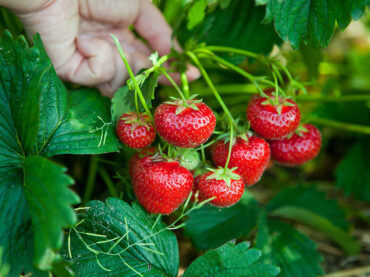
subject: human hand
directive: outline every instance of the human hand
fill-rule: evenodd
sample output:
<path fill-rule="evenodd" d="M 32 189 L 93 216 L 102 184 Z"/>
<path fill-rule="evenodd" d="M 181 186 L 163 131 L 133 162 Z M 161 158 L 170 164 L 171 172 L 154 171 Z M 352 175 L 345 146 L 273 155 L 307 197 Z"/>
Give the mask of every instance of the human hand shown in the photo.
<path fill-rule="evenodd" d="M 151 52 L 150 48 L 143 42 L 135 37 L 128 27 L 133 25 L 138 34 L 148 41 L 149 46 L 160 55 L 168 54 L 172 46 L 179 48 L 176 44 L 172 45 L 171 35 L 172 31 L 160 12 L 154 5 L 147 0 L 40 0 L 36 1 L 0 0 L 0 5 L 9 2 L 9 6 L 19 17 L 23 23 L 28 35 L 40 33 L 47 51 L 59 76 L 66 81 L 99 88 L 104 95 L 110 96 L 129 78 L 128 73 L 109 34 L 114 33 L 120 41 L 130 65 L 135 73 L 142 69 L 151 65 L 148 57 Z M 189 66 L 187 73 L 189 79 L 193 80 L 199 77 L 199 72 L 195 67 Z M 174 76 L 175 80 L 180 78 Z"/>

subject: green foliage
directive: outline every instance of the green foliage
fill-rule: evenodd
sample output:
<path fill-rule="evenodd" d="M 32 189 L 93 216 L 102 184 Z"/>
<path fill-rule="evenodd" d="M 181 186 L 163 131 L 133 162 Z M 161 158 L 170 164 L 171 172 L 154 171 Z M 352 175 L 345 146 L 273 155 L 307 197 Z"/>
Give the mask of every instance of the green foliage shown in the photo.
<path fill-rule="evenodd" d="M 288 277 L 304 276 L 307 277 L 315 277 L 324 273 L 320 265 L 322 258 L 320 254 L 316 250 L 316 245 L 307 237 L 298 231 L 293 227 L 283 222 L 269 219 L 262 215 L 258 225 L 258 229 L 256 243 L 256 248 L 261 249 L 263 254 L 262 259 L 263 262 L 275 264 L 279 266 L 281 270 L 281 276 Z"/>
<path fill-rule="evenodd" d="M 135 98 L 135 93 L 134 89 L 130 89 L 127 85 L 118 89 L 113 98 L 112 99 L 111 111 L 112 117 L 114 124 L 118 120 L 121 115 L 127 112 L 136 111 Z M 148 75 L 139 74 L 140 77 L 138 83 L 140 87 L 146 102 L 149 108 L 152 108 L 152 101 L 154 98 L 155 88 L 157 87 L 158 81 L 160 75 L 156 71 Z M 139 112 L 145 111 L 138 96 L 138 104 Z"/>
<path fill-rule="evenodd" d="M 79 203 L 80 198 L 67 187 L 74 182 L 71 178 L 64 174 L 66 169 L 53 163 L 47 159 L 40 156 L 31 156 L 26 158 L 24 165 L 24 193 L 34 228 L 34 249 L 35 247 L 34 262 L 42 269 L 50 269 L 52 263 L 55 258 L 53 251 L 62 247 L 63 233 L 62 228 L 73 225 L 76 221 L 76 217 L 71 205 Z"/>
<path fill-rule="evenodd" d="M 236 245 L 233 243 L 228 243 L 215 250 L 211 250 L 199 257 L 188 267 L 183 276 L 186 277 L 216 276 L 229 277 L 245 277 L 249 276 L 260 277 L 276 276 L 280 271 L 278 267 L 257 262 L 261 257 L 261 251 L 254 249 L 248 249 L 250 245 L 246 242 L 243 242 Z"/>
<path fill-rule="evenodd" d="M 370 201 L 370 149 L 367 142 L 364 140 L 353 145 L 345 157 L 341 161 L 338 166 L 335 172 L 336 178 L 336 183 L 338 187 L 342 189 L 347 196 L 352 195 L 357 199 L 361 200 Z"/>
<path fill-rule="evenodd" d="M 109 198 L 106 202 L 96 201 L 89 202 L 85 211 L 78 215 L 80 221 L 70 232 L 70 242 L 66 243 L 63 250 L 63 256 L 69 262 L 77 277 L 84 276 L 177 276 L 179 261 L 177 240 L 174 234 L 168 230 L 162 231 L 165 226 L 162 222 L 155 224 L 155 218 L 148 214 L 142 207 L 135 203 L 131 206 L 119 199 Z"/>
<path fill-rule="evenodd" d="M 238 203 L 231 207 L 222 209 L 208 205 L 199 210 L 194 211 L 190 214 L 185 226 L 186 233 L 191 239 L 194 246 L 200 249 L 206 249 L 215 248 L 230 240 L 244 236 L 247 236 L 253 228 L 255 228 L 260 210 L 260 208 L 258 204 L 251 194 L 245 192 L 242 198 Z"/>
<path fill-rule="evenodd" d="M 343 30 L 350 23 L 351 19 L 359 19 L 363 14 L 366 8 L 367 0 L 339 0 L 335 1 L 321 0 L 288 0 L 284 1 L 270 0 L 256 0 L 256 4 L 266 5 L 266 11 L 265 22 L 270 22 L 274 21 L 275 28 L 277 32 L 284 41 L 289 41 L 293 48 L 298 48 L 301 42 L 309 42 L 316 47 L 326 47 L 332 38 L 336 24 Z"/>
<path fill-rule="evenodd" d="M 115 127 L 111 122 L 109 108 L 110 101 L 105 97 L 101 96 L 97 90 L 89 89 L 79 89 L 81 90 L 71 91 L 68 95 L 68 108 L 64 120 L 57 122 L 58 126 L 50 137 L 49 142 L 40 153 L 48 157 L 61 154 L 97 154 L 118 151 L 120 145 L 115 133 Z"/>
<path fill-rule="evenodd" d="M 280 41 L 272 25 L 273 24 L 262 24 L 261 22 L 264 16 L 264 8 L 255 6 L 252 0 L 234 0 L 226 9 L 218 8 L 212 13 L 207 14 L 202 22 L 190 31 L 185 28 L 180 29 L 179 38 L 184 43 L 189 40 L 194 40 L 198 43 L 204 42 L 210 45 L 216 45 L 229 46 L 259 53 L 269 53 L 275 43 L 279 43 Z M 255 34 L 264 34 L 258 35 Z"/>
<path fill-rule="evenodd" d="M 349 254 L 357 254 L 360 249 L 360 245 L 348 234 L 349 230 L 349 224 L 343 211 L 338 205 L 337 201 L 331 199 L 327 199 L 326 193 L 320 192 L 313 187 L 305 187 L 300 186 L 292 188 L 288 188 L 282 191 L 271 200 L 266 208 L 270 215 L 293 220 L 303 223 L 324 233 L 331 239 L 335 241 L 339 245 Z"/>
<path fill-rule="evenodd" d="M 57 76 L 37 34 L 34 38 L 34 47 L 29 48 L 23 36 L 14 40 L 10 33 L 6 31 L 0 38 L 0 201 L 1 210 L 0 217 L 0 245 L 4 250 L 3 262 L 10 265 L 10 276 L 18 275 L 22 271 L 36 273 L 35 267 L 44 270 L 50 270 L 53 262 L 57 256 L 56 251 L 61 247 L 63 236 L 62 229 L 74 224 L 76 219 L 71 205 L 79 203 L 79 197 L 67 187 L 74 181 L 64 174 L 65 169 L 38 155 L 49 156 L 60 154 L 83 153 L 87 154 L 117 151 L 119 145 L 111 127 L 105 129 L 104 134 L 109 144 L 99 144 L 102 134 L 95 131 L 98 115 L 106 121 L 110 122 L 108 103 L 101 100 L 100 96 L 95 92 L 68 93 L 62 82 Z"/>
<path fill-rule="evenodd" d="M 186 233 L 191 239 L 196 248 L 203 249 L 208 249 L 217 247 L 226 242 L 233 239 L 245 238 L 252 230 L 257 228 L 257 238 L 256 247 L 262 250 L 266 256 L 263 261 L 281 266 L 283 276 L 307 276 L 302 275 L 308 265 L 313 266 L 308 276 L 317 276 L 322 270 L 319 264 L 321 258 L 313 242 L 308 238 L 283 222 L 272 218 L 283 218 L 295 221 L 316 229 L 326 234 L 339 245 L 349 254 L 357 254 L 359 250 L 359 244 L 349 234 L 350 226 L 343 211 L 339 207 L 337 201 L 327 198 L 326 194 L 312 187 L 297 186 L 299 187 L 287 188 L 279 193 L 262 209 L 250 193 L 245 192 L 241 201 L 229 208 L 220 209 L 208 205 L 190 214 L 186 226 Z M 287 244 L 287 250 L 283 250 L 286 240 L 290 240 Z M 307 260 L 306 264 L 294 259 Z"/>
<path fill-rule="evenodd" d="M 198 0 L 200 1 L 195 1 L 193 5 L 190 8 L 188 12 L 187 18 L 188 20 L 187 24 L 187 28 L 190 30 L 192 29 L 198 24 L 203 21 L 204 18 L 206 14 L 207 2 L 207 0 Z"/>

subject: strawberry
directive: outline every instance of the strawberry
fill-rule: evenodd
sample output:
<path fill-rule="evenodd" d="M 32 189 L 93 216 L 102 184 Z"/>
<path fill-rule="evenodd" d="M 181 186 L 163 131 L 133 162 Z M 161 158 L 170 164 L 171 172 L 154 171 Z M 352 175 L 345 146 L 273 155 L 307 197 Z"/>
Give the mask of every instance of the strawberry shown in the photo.
<path fill-rule="evenodd" d="M 148 116 L 144 114 L 140 114 L 133 112 L 129 112 L 122 115 L 118 121 L 116 127 L 116 131 L 117 135 L 122 142 L 128 146 L 135 149 L 139 149 L 144 148 L 150 145 L 155 139 L 156 135 L 154 127 Z"/>
<path fill-rule="evenodd" d="M 180 149 L 177 153 L 176 159 L 180 162 L 181 166 L 182 166 L 190 170 L 194 170 L 197 169 L 201 162 L 199 154 L 195 149 L 191 149 L 183 148 L 185 149 Z"/>
<path fill-rule="evenodd" d="M 226 171 L 222 168 L 217 169 L 209 171 L 199 176 L 196 180 L 196 186 L 199 191 L 199 200 L 203 201 L 213 197 L 216 197 L 208 203 L 218 207 L 228 207 L 233 205 L 239 201 L 244 191 L 244 184 L 240 175 L 236 174 L 235 169 L 226 169 Z"/>
<path fill-rule="evenodd" d="M 258 182 L 270 160 L 270 148 L 268 143 L 263 139 L 252 135 L 250 136 L 238 136 L 235 141 L 232 147 L 231 155 L 228 167 L 231 168 L 237 167 L 236 172 L 242 176 L 245 185 L 252 185 Z M 213 161 L 216 166 L 225 166 L 227 160 L 229 149 L 229 142 L 225 143 L 222 139 L 211 146 L 211 156 Z"/>
<path fill-rule="evenodd" d="M 181 166 L 177 161 L 166 160 L 162 158 L 154 156 L 155 157 L 147 157 L 142 160 L 146 161 L 143 165 L 142 163 L 143 168 L 138 170 L 133 177 L 133 186 L 134 192 L 139 202 L 148 212 L 158 214 L 170 214 L 176 210 L 186 199 L 191 191 L 193 186 L 193 177 L 189 170 Z"/>
<path fill-rule="evenodd" d="M 138 170 L 136 168 L 137 163 L 140 163 L 140 167 L 142 162 L 147 162 L 148 160 L 146 159 L 143 161 L 142 160 L 147 157 L 152 156 L 157 152 L 157 148 L 155 147 L 149 147 L 151 148 L 144 149 L 135 154 L 130 160 L 129 163 L 128 168 L 130 176 L 133 177 L 133 173 Z"/>
<path fill-rule="evenodd" d="M 320 150 L 322 140 L 320 131 L 314 126 L 310 124 L 303 124 L 294 134 L 288 137 L 281 140 L 272 141 L 270 142 L 271 152 L 273 159 L 278 163 L 282 165 L 291 167 L 299 165 L 311 160 L 317 156 Z"/>
<path fill-rule="evenodd" d="M 163 103 L 157 107 L 154 116 L 154 122 L 158 133 L 165 141 L 178 147 L 189 148 L 194 148 L 205 142 L 212 134 L 215 128 L 216 123 L 216 119 L 214 114 L 210 108 L 199 100 L 177 100 L 175 101 Z"/>
<path fill-rule="evenodd" d="M 299 109 L 296 103 L 289 99 L 285 99 L 281 97 L 275 98 L 274 94 L 270 94 L 266 97 L 258 96 L 252 98 L 247 107 L 247 118 L 250 123 L 251 128 L 259 135 L 269 140 L 273 140 L 280 139 L 290 134 L 295 131 L 299 124 L 301 116 Z"/>

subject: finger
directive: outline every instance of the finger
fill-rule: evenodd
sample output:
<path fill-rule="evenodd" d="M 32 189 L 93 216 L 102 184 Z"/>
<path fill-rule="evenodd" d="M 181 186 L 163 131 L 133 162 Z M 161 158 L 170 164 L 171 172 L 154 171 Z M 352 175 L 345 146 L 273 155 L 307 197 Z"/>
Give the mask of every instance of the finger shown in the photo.
<path fill-rule="evenodd" d="M 116 73 L 113 79 L 108 82 L 101 84 L 97 86 L 102 93 L 102 94 L 107 96 L 112 97 L 119 87 L 120 87 L 129 79 L 129 75 L 125 66 L 118 52 L 119 51 L 115 51 L 115 55 Z M 137 74 L 141 69 L 146 68 L 150 68 L 151 64 L 146 54 L 139 51 L 133 50 L 136 49 L 133 45 L 129 45 L 121 41 L 121 44 L 126 46 L 122 49 L 125 51 L 126 57 L 132 69 L 134 74 Z"/>
<path fill-rule="evenodd" d="M 44 46 L 55 67 L 65 64 L 76 51 L 75 39 L 78 29 L 78 2 L 71 0 L 67 0 L 65 1 L 47 1 L 50 3 L 38 11 L 25 13 L 17 13 L 22 22 L 25 27 L 27 33 L 31 39 L 33 34 L 40 33 Z"/>
<path fill-rule="evenodd" d="M 69 81 L 84 85 L 90 86 L 109 81 L 114 77 L 116 70 L 114 59 L 114 54 L 112 46 L 107 42 L 98 38 L 87 38 L 82 36 L 76 39 L 77 50 L 73 55 L 63 66 L 56 68 L 57 71 L 62 78 Z"/>
<path fill-rule="evenodd" d="M 139 12 L 139 0 L 79 0 L 79 4 L 80 14 L 86 19 L 93 19 L 99 21 L 103 23 L 110 23 L 124 27 L 126 27 L 132 24 L 136 18 Z"/>
<path fill-rule="evenodd" d="M 148 46 L 142 41 L 136 38 L 136 36 L 128 29 L 127 28 L 123 29 L 112 28 L 107 30 L 101 31 L 102 30 L 91 32 L 89 32 L 89 35 L 103 39 L 109 42 L 114 46 L 115 45 L 113 40 L 110 34 L 114 34 L 118 39 L 121 43 L 122 46 L 127 46 L 136 51 L 141 52 L 147 55 L 148 58 L 151 53 L 151 52 Z"/>
<path fill-rule="evenodd" d="M 140 7 L 138 15 L 134 23 L 135 28 L 141 36 L 145 38 L 153 49 L 158 52 L 161 56 L 170 53 L 172 45 L 171 34 L 172 36 L 172 30 L 170 26 L 169 26 L 161 13 L 152 3 L 147 0 L 138 0 Z"/>

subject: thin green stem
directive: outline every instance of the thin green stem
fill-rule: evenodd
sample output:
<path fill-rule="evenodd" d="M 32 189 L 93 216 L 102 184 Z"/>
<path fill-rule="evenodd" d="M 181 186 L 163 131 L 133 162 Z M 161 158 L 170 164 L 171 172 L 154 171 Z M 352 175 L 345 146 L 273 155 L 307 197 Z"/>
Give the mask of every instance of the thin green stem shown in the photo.
<path fill-rule="evenodd" d="M 150 117 L 151 121 L 153 121 L 153 118 L 148 106 L 143 95 L 139 86 L 136 80 L 133 72 L 125 56 L 122 48 L 120 44 L 120 43 L 115 35 L 111 34 L 112 37 L 114 41 L 114 43 L 124 63 L 136 90 L 139 96 L 141 102 L 147 115 Z"/>
<path fill-rule="evenodd" d="M 248 79 L 251 83 L 255 84 L 259 82 L 259 83 L 264 84 L 269 86 L 273 86 L 275 85 L 274 82 L 271 81 L 266 79 L 260 78 L 257 77 L 249 73 L 237 66 L 229 62 L 224 59 L 214 55 L 208 57 L 211 58 L 211 59 L 233 70 L 237 73 L 243 76 Z"/>
<path fill-rule="evenodd" d="M 279 97 L 279 89 L 278 80 L 275 72 L 272 72 L 272 73 L 274 80 L 275 93 L 274 104 L 277 105 L 279 100 L 278 101 Z"/>
<path fill-rule="evenodd" d="M 179 87 L 176 83 L 171 77 L 165 70 L 166 69 L 162 70 L 162 74 L 167 78 L 177 91 L 181 98 L 181 99 L 186 100 L 185 96 L 184 95 Z"/>
<path fill-rule="evenodd" d="M 139 111 L 140 113 L 138 102 L 138 93 L 136 89 L 135 92 L 135 105 L 136 111 L 139 117 Z"/>
<path fill-rule="evenodd" d="M 205 49 L 216 52 L 225 52 L 237 54 L 253 58 L 258 59 L 260 59 L 260 55 L 257 54 L 249 51 L 238 49 L 230 47 L 220 46 L 206 46 Z M 198 49 L 201 50 L 202 48 Z"/>
<path fill-rule="evenodd" d="M 208 74 L 205 69 L 202 65 L 199 60 L 195 55 L 195 54 L 191 52 L 187 52 L 187 54 L 194 63 L 196 64 L 200 71 L 202 75 L 212 92 L 231 122 L 234 122 L 233 118 L 229 110 L 218 92 Z"/>
<path fill-rule="evenodd" d="M 226 173 L 226 170 L 228 167 L 230 161 L 232 149 L 233 143 L 233 127 L 231 124 L 230 129 L 230 137 L 229 146 L 228 155 L 225 165 L 224 169 Z"/>
<path fill-rule="evenodd" d="M 365 101 L 370 101 L 370 94 L 360 94 L 332 96 L 320 95 L 314 95 L 298 95 L 294 98 L 299 101 L 312 101 L 335 102 L 344 102 Z M 217 85 L 216 88 L 219 93 L 224 94 L 250 94 L 252 95 L 258 93 L 255 88 L 252 84 L 226 84 L 222 85 Z M 204 87 L 205 88 L 197 88 L 197 92 L 202 95 L 206 96 L 208 95 L 212 95 L 212 91 L 208 88 Z"/>
<path fill-rule="evenodd" d="M 99 173 L 103 179 L 108 188 L 109 192 L 110 192 L 111 196 L 118 198 L 119 195 L 115 187 L 115 186 L 106 170 L 105 169 L 104 167 L 100 167 L 99 169 Z"/>
<path fill-rule="evenodd" d="M 92 155 L 90 159 L 89 170 L 86 186 L 85 191 L 83 197 L 82 205 L 86 204 L 91 198 L 92 193 L 94 188 L 97 171 L 98 165 L 98 156 L 96 155 Z"/>
<path fill-rule="evenodd" d="M 189 85 L 186 73 L 187 72 L 183 71 L 179 74 L 181 75 L 182 86 L 185 96 L 185 97 L 187 100 L 190 96 L 189 89 Z"/>
<path fill-rule="evenodd" d="M 205 155 L 204 144 L 202 144 L 201 146 L 201 150 L 202 160 L 204 164 L 206 161 Z"/>
<path fill-rule="evenodd" d="M 350 131 L 365 134 L 370 135 L 370 127 L 366 126 L 348 123 L 341 122 L 329 119 L 326 119 L 318 117 L 314 117 L 309 119 L 309 121 L 320 125 L 323 125 L 334 128 L 337 128 L 341 130 Z"/>

